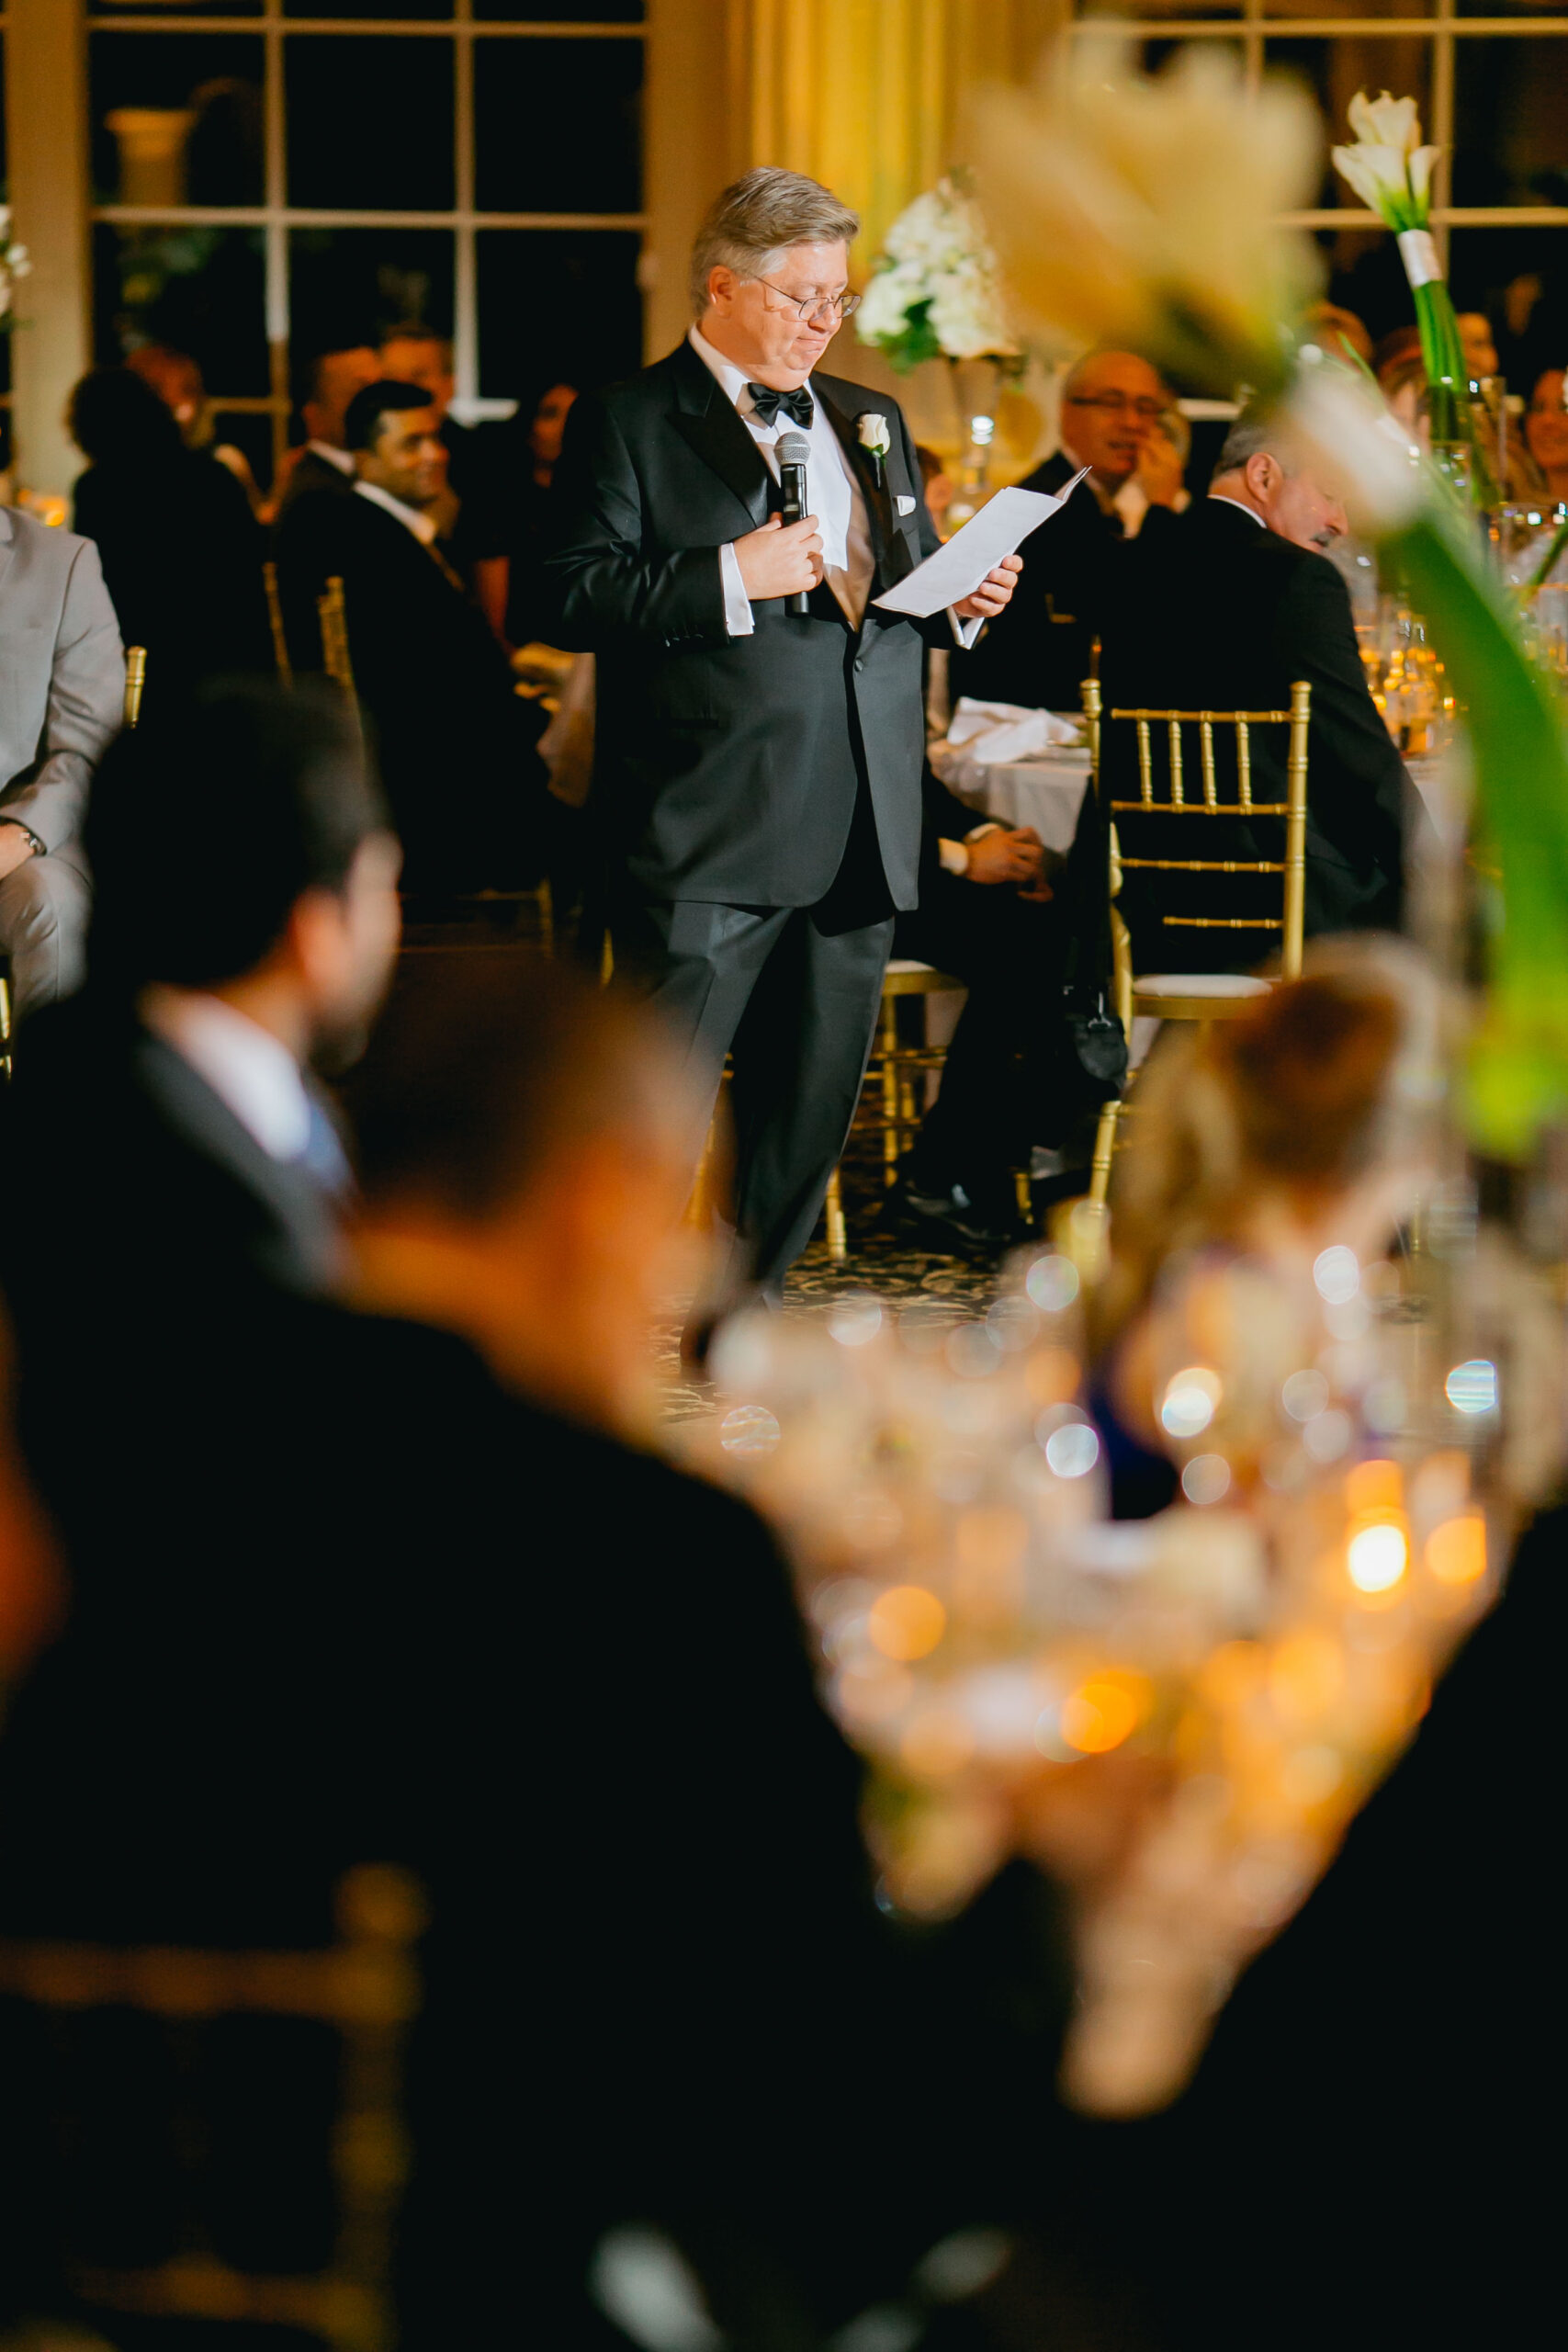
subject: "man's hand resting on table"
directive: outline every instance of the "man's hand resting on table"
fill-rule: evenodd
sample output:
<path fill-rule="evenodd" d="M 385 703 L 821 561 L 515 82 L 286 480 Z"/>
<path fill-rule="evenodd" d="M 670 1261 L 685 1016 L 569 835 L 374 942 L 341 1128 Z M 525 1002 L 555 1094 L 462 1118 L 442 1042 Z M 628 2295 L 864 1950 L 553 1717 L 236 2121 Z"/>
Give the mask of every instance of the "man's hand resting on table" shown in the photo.
<path fill-rule="evenodd" d="M 988 885 L 1012 884 L 1021 896 L 1038 900 L 1048 899 L 1053 893 L 1044 879 L 1044 850 L 1037 833 L 1032 826 L 986 832 L 967 842 L 968 862 L 965 877 L 972 882 Z"/>
<path fill-rule="evenodd" d="M 813 515 L 786 526 L 776 513 L 761 527 L 737 539 L 733 544 L 748 601 L 766 601 L 812 590 L 823 578 L 823 548 L 818 519 Z"/>
<path fill-rule="evenodd" d="M 1006 607 L 1012 594 L 1017 576 L 1022 568 L 1022 559 L 1017 554 L 1004 556 L 976 592 L 951 608 L 960 619 L 993 618 Z"/>

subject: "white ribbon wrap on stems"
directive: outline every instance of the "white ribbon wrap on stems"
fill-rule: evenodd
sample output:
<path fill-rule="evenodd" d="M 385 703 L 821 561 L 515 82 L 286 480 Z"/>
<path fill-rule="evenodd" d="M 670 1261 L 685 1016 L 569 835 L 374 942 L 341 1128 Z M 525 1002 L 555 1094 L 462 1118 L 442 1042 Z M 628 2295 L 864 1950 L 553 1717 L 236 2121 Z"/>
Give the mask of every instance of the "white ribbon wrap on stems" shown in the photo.
<path fill-rule="evenodd" d="M 1428 230 L 1414 229 L 1400 232 L 1396 241 L 1409 283 L 1413 288 L 1432 282 L 1439 282 L 1445 277 L 1434 240 Z"/>

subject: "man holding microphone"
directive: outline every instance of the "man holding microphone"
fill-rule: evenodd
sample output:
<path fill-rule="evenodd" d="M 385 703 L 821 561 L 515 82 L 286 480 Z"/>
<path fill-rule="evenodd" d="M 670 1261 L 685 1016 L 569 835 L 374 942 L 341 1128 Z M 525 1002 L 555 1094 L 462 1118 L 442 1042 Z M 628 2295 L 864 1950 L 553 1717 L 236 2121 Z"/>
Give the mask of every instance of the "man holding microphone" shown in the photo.
<path fill-rule="evenodd" d="M 732 1055 L 736 1232 L 724 1303 L 778 1296 L 785 1271 L 809 1237 L 851 1123 L 870 1048 L 896 912 L 916 905 L 923 740 L 921 640 L 965 644 L 1010 599 L 1020 559 L 1010 556 L 964 604 L 926 622 L 880 610 L 872 602 L 938 548 L 904 417 L 886 396 L 813 371 L 858 299 L 847 292 L 848 255 L 859 218 L 813 179 L 762 166 L 723 191 L 699 231 L 692 260 L 693 330 L 677 350 L 631 380 L 574 404 L 555 481 L 559 527 L 546 573 L 557 641 L 599 657 L 595 804 L 608 863 L 615 973 L 655 1004 L 712 1089 Z M 803 440 L 808 512 L 785 522 L 778 442 Z"/>

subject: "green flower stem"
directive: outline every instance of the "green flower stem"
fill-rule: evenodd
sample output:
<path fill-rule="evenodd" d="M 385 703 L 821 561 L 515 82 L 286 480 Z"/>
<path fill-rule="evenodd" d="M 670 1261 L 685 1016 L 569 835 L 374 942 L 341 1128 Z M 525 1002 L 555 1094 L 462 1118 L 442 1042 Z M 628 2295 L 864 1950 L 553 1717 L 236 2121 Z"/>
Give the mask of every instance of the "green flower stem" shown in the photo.
<path fill-rule="evenodd" d="M 1548 552 L 1529 580 L 1529 588 L 1533 593 L 1545 584 L 1559 558 L 1568 545 L 1568 520 L 1564 520 L 1554 534 Z"/>
<path fill-rule="evenodd" d="M 1434 443 L 1463 441 L 1471 450 L 1472 503 L 1487 508 L 1498 503 L 1499 492 L 1476 433 L 1469 395 L 1469 373 L 1448 283 L 1439 278 L 1412 288 L 1428 387 L 1431 431 Z"/>
<path fill-rule="evenodd" d="M 1450 520 L 1434 509 L 1387 542 L 1387 550 L 1402 567 L 1466 710 L 1482 820 L 1502 866 L 1504 918 L 1494 942 L 1491 996 L 1471 1061 L 1468 1093 L 1472 1135 L 1482 1148 L 1513 1159 L 1526 1156 L 1542 1122 L 1568 1104 L 1568 749 L 1554 694 L 1525 657 L 1506 605 Z"/>

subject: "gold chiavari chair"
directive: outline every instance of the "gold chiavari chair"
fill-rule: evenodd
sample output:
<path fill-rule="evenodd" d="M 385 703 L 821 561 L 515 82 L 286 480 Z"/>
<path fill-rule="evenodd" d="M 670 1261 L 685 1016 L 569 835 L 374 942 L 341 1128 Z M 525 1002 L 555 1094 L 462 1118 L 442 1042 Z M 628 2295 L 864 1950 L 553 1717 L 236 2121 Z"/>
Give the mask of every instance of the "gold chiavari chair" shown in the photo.
<path fill-rule="evenodd" d="M 139 723 L 146 677 L 147 661 L 146 648 L 132 645 L 125 650 L 125 682 L 123 704 L 123 725 L 128 729 L 135 729 Z"/>
<path fill-rule="evenodd" d="M 337 1941 L 312 1951 L 125 1947 L 0 1939 L 0 2000 L 45 2146 L 68 2152 L 49 2189 L 70 2293 L 98 2313 L 183 2321 L 220 2321 L 302 2329 L 339 2352 L 394 2352 L 396 2331 L 391 2294 L 395 2223 L 410 2155 L 402 2103 L 404 2049 L 423 1993 L 413 1949 L 426 1924 L 423 1888 L 405 1870 L 369 1864 L 348 1871 L 336 1887 Z M 230 2033 L 238 2020 L 258 2020 L 267 2035 L 268 2068 L 286 2063 L 280 2035 L 299 2027 L 300 2058 L 310 2065 L 324 2029 L 335 2041 L 336 2112 L 322 2118 L 336 2233 L 320 2267 L 292 2273 L 242 2269 L 206 2242 L 202 2161 L 215 2143 L 265 2146 L 268 2117 L 205 2108 L 218 2083 L 232 2084 L 221 2063 L 201 2064 L 203 2037 Z M 143 2261 L 121 2243 L 111 2264 L 81 2236 L 94 2228 L 74 2208 L 78 2175 L 70 2152 L 93 2148 L 106 2121 L 120 2150 L 141 2144 L 155 2165 L 172 2165 L 183 2243 L 171 2252 L 154 2223 Z M 137 2071 L 138 2104 L 128 2112 L 122 2075 L 101 2076 L 105 2030 L 168 2040 L 167 2067 Z M 288 2209 L 299 2187 L 286 2158 L 275 2186 Z M 90 2200 L 94 2176 L 89 2161 L 81 2182 Z"/>
<path fill-rule="evenodd" d="M 1201 1022 L 1235 1017 L 1274 984 L 1269 978 L 1228 973 L 1135 976 L 1129 933 L 1114 904 L 1126 872 L 1278 876 L 1282 888 L 1280 916 L 1161 913 L 1166 927 L 1280 933 L 1280 978 L 1298 978 L 1303 956 L 1310 683 L 1292 684 L 1289 710 L 1245 711 L 1103 709 L 1101 686 L 1092 678 L 1082 687 L 1095 791 L 1100 790 L 1104 726 L 1128 724 L 1136 731 L 1139 786 L 1138 798 L 1110 800 L 1110 876 L 1114 1002 L 1130 1041 L 1134 1017 Z M 1283 820 L 1283 854 L 1280 859 L 1128 857 L 1121 852 L 1115 820 L 1125 814 L 1183 818 Z M 1253 793 L 1252 731 L 1257 727 L 1286 727 L 1290 729 L 1285 800 L 1258 799 Z M 1112 1099 L 1102 1110 L 1095 1140 L 1089 1200 L 1102 1206 L 1107 1198 L 1122 1102 Z M 1215 753 L 1215 728 L 1235 729 L 1234 797 L 1222 798 Z M 1198 774 L 1190 795 L 1184 729 L 1197 729 Z M 1164 729 L 1163 790 L 1157 790 L 1152 729 Z"/>
<path fill-rule="evenodd" d="M 279 593 L 276 564 L 269 560 L 263 564 L 264 582 L 277 675 L 286 689 L 292 686 L 292 669 L 288 652 Z"/>

